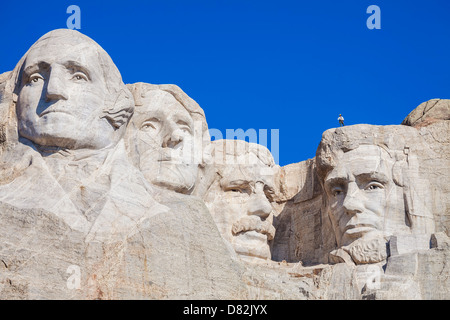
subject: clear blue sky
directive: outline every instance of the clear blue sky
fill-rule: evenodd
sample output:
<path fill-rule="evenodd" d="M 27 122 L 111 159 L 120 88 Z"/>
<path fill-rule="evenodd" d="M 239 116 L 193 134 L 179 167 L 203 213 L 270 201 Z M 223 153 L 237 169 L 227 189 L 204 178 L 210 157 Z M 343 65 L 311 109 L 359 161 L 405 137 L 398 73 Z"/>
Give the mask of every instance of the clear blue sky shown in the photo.
<path fill-rule="evenodd" d="M 225 134 L 225 129 L 279 129 L 279 164 L 284 165 L 305 160 L 314 156 L 323 131 L 338 126 L 337 117 L 342 112 L 347 125 L 365 123 L 381 125 L 398 124 L 420 103 L 433 98 L 450 98 L 450 0 L 411 1 L 401 0 L 360 0 L 272 1 L 240 0 L 88 1 L 56 1 L 3 1 L 0 7 L 0 29 L 2 33 L 0 48 L 0 72 L 11 70 L 26 51 L 41 35 L 53 29 L 66 27 L 67 7 L 73 3 L 81 8 L 81 32 L 96 40 L 111 56 L 121 71 L 124 82 L 174 83 L 178 85 L 205 110 L 209 127 L 219 129 Z M 381 8 L 381 30 L 370 30 L 366 27 L 367 7 L 373 4 Z"/>

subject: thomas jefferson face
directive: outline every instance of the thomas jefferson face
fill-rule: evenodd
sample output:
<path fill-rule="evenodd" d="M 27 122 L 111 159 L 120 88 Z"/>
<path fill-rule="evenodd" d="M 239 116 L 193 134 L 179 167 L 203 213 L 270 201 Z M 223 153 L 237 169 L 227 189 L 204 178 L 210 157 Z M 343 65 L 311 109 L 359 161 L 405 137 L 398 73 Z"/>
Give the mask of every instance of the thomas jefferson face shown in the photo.
<path fill-rule="evenodd" d="M 325 186 L 328 202 L 328 210 L 336 234 L 336 238 L 339 246 L 345 246 L 360 238 L 375 234 L 390 234 L 407 230 L 405 218 L 405 211 L 401 188 L 394 184 L 392 176 L 393 161 L 385 150 L 377 146 L 369 145 L 364 145 L 345 153 L 337 162 L 337 166 L 325 177 Z"/>
<path fill-rule="evenodd" d="M 142 101 L 143 105 L 137 108 L 132 119 L 137 131 L 135 139 L 136 147 L 134 151 L 138 153 L 140 169 L 148 181 L 174 191 L 182 193 L 189 193 L 195 184 L 197 177 L 199 160 L 195 158 L 195 148 L 201 148 L 201 135 L 200 142 L 195 139 L 194 128 L 194 122 L 186 108 L 168 92 L 161 90 L 148 90 Z"/>
<path fill-rule="evenodd" d="M 74 44 L 71 37 L 50 37 L 36 44 L 29 52 L 22 68 L 20 88 L 18 93 L 17 110 L 20 135 L 29 139 L 40 145 L 65 147 L 70 149 L 83 148 L 101 148 L 107 146 L 110 142 L 109 138 L 113 129 L 106 119 L 101 118 L 105 99 L 108 93 L 96 46 L 90 42 L 77 40 Z"/>
<path fill-rule="evenodd" d="M 223 237 L 231 243 L 235 251 L 243 258 L 271 259 L 269 241 L 274 238 L 275 230 L 272 224 L 273 220 L 273 210 L 270 199 L 273 193 L 273 170 L 252 154 L 245 155 L 251 158 L 253 165 L 226 165 L 220 173 L 221 179 L 215 187 L 209 190 L 206 199 L 206 203 Z"/>

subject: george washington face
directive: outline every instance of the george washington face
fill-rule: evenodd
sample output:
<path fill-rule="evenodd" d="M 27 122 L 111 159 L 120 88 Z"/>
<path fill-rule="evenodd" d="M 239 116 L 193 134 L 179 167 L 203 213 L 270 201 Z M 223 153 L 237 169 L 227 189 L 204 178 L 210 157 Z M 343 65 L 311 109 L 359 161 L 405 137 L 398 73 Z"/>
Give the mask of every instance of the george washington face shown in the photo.
<path fill-rule="evenodd" d="M 102 117 L 108 93 L 106 81 L 111 75 L 105 74 L 104 67 L 99 60 L 97 44 L 74 35 L 62 37 L 48 37 L 34 45 L 28 53 L 25 59 L 21 70 L 17 104 L 17 111 L 20 135 L 40 145 L 64 147 L 69 149 L 86 148 L 100 149 L 109 145 L 114 129 L 106 118 Z"/>

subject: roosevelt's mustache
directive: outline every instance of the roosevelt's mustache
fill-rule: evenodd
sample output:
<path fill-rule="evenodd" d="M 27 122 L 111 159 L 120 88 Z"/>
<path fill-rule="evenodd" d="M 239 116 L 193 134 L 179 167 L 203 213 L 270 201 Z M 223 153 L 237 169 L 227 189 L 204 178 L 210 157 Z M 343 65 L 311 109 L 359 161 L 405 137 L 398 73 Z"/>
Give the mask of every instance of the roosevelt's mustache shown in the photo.
<path fill-rule="evenodd" d="M 233 223 L 232 230 L 232 234 L 236 235 L 242 232 L 251 231 L 255 231 L 267 235 L 267 240 L 273 240 L 275 233 L 275 228 L 271 223 L 266 220 L 262 221 L 260 217 L 254 215 L 252 216 L 246 216 L 242 218 L 238 221 Z"/>

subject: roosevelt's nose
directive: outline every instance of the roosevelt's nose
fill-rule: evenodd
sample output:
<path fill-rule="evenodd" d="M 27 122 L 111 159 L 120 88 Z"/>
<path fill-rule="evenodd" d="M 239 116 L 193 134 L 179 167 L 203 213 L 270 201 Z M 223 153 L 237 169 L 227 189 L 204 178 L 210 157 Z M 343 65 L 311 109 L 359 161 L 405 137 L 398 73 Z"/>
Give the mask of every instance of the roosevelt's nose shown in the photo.
<path fill-rule="evenodd" d="M 46 87 L 46 100 L 48 101 L 61 100 L 59 99 L 68 100 L 68 94 L 64 75 L 64 71 L 57 67 L 53 67 L 50 71 Z"/>
<path fill-rule="evenodd" d="M 363 200 L 361 197 L 360 190 L 356 183 L 351 181 L 348 185 L 346 194 L 343 203 L 343 207 L 346 213 L 353 216 L 355 214 L 363 212 L 364 208 Z"/>
<path fill-rule="evenodd" d="M 264 183 L 256 183 L 254 192 L 250 196 L 247 207 L 247 211 L 248 215 L 256 215 L 264 219 L 268 217 L 272 211 L 272 207 L 264 192 Z"/>

